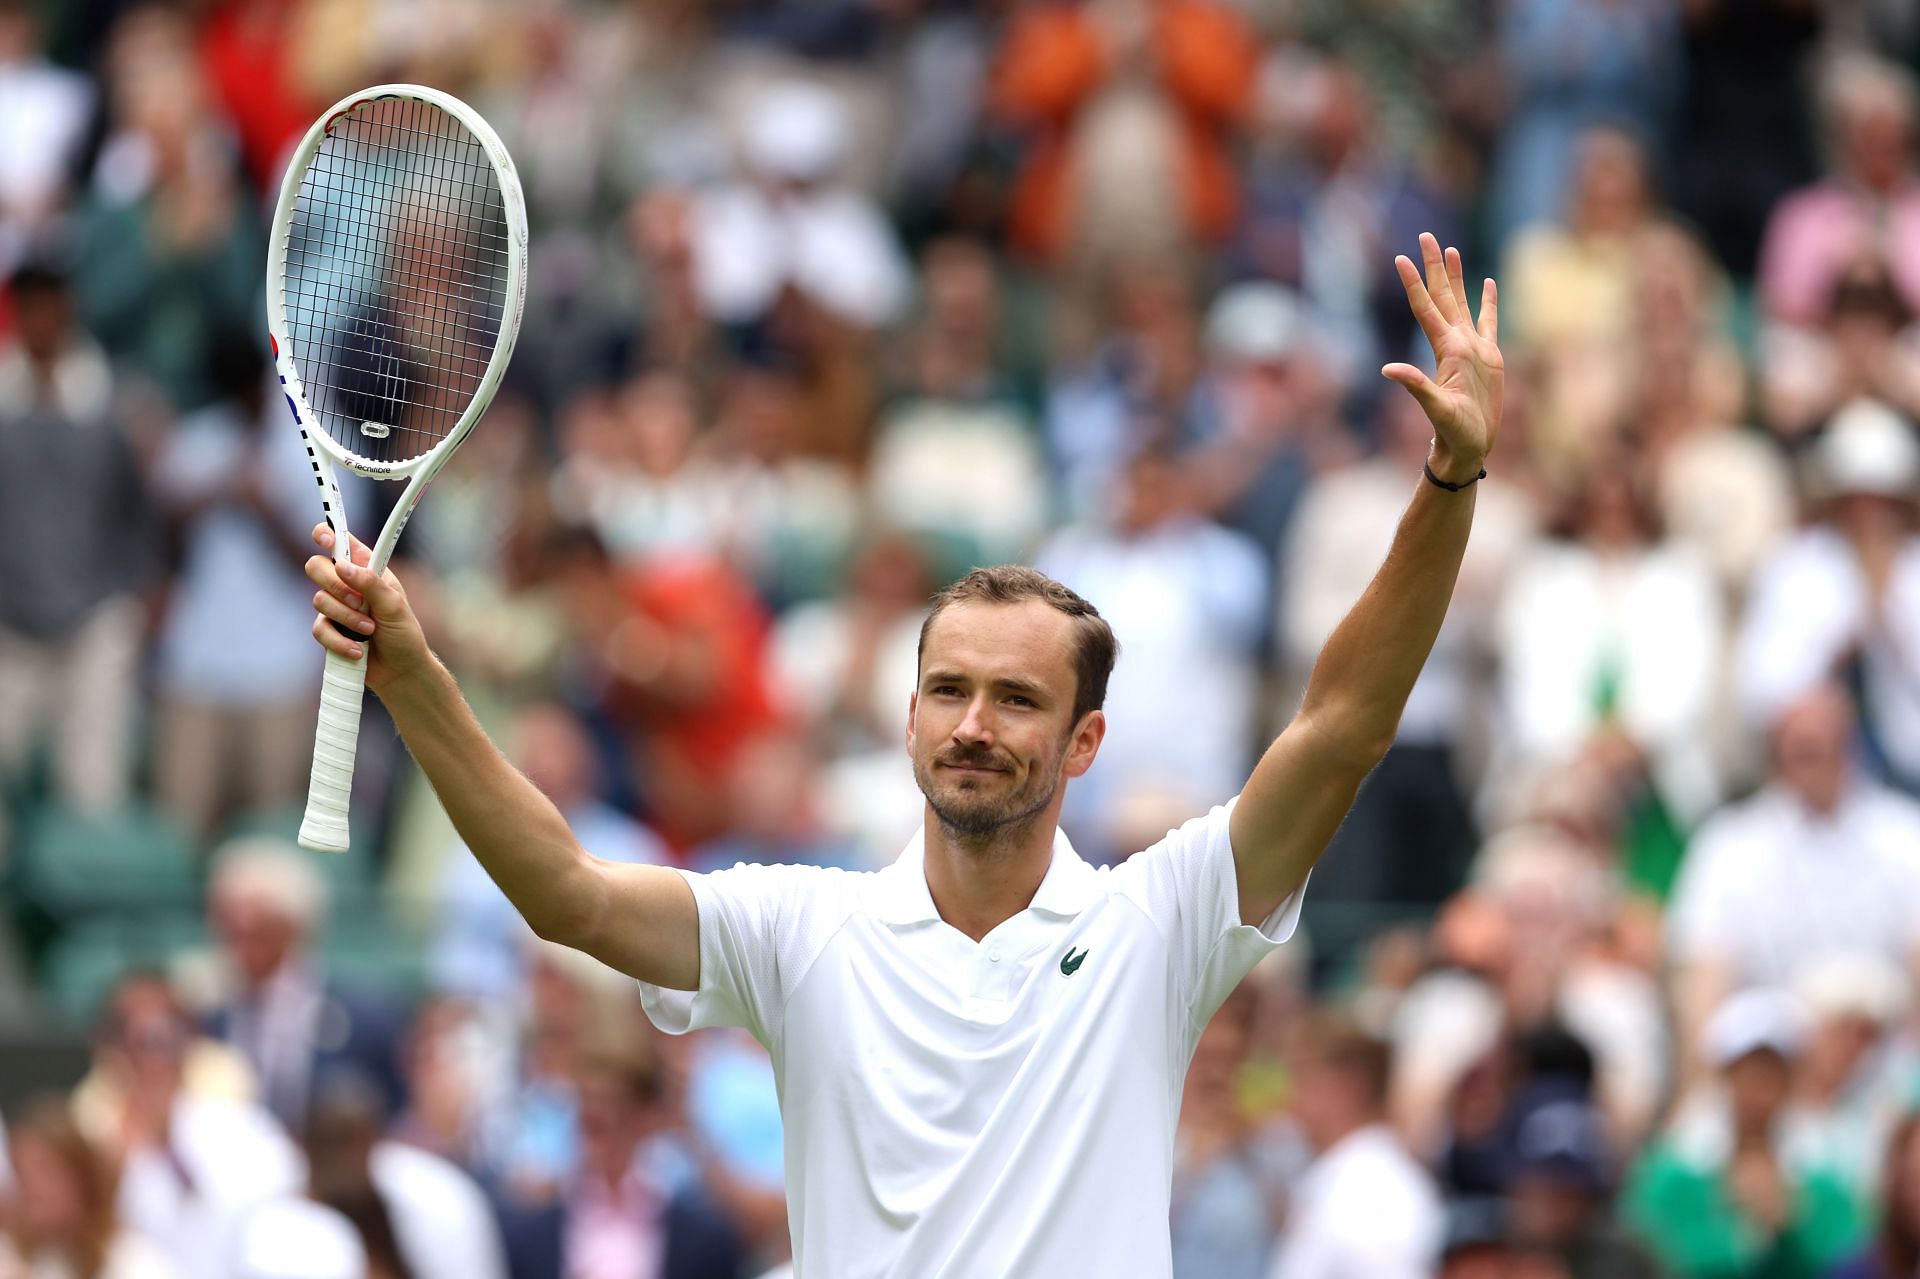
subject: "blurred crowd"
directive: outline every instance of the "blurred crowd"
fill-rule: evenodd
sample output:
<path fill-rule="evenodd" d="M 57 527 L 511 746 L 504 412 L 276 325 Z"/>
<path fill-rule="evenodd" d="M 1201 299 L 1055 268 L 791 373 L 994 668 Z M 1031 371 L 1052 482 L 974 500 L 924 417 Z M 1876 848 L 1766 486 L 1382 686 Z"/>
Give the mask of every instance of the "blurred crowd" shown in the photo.
<path fill-rule="evenodd" d="M 1230 998 L 1199 1045 L 1178 1133 L 1173 1238 L 1180 1279 L 1817 1279 L 1912 1279 L 1920 1247 L 1920 10 L 1889 0 L 0 0 L 0 1023 L 85 1032 L 85 1076 L 31 1097 L 1 1064 L 0 1277 L 20 1279 L 724 1279 L 779 1267 L 787 1249 L 773 1065 L 750 1038 L 654 1034 L 629 982 L 534 939 L 450 830 L 373 702 L 363 729 L 352 854 L 326 860 L 294 849 L 320 683 L 303 561 L 319 504 L 263 350 L 265 230 L 288 151 L 329 102 L 373 82 L 421 81 L 466 97 L 505 137 L 526 186 L 533 236 L 527 318 L 504 390 L 412 520 L 396 568 L 482 718 L 598 856 L 708 869 L 743 861 L 882 866 L 921 819 L 901 739 L 924 600 L 973 564 L 1030 561 L 1092 599 L 1120 636 L 1105 746 L 1063 819 L 1081 853 L 1111 863 L 1236 790 L 1386 548 L 1430 434 L 1416 405 L 1375 374 L 1385 360 L 1424 359 L 1391 263 L 1428 229 L 1500 282 L 1507 413 L 1452 613 L 1388 754 L 1311 882 L 1304 932 Z M 354 480 L 348 520 L 375 530 L 395 494 Z"/>

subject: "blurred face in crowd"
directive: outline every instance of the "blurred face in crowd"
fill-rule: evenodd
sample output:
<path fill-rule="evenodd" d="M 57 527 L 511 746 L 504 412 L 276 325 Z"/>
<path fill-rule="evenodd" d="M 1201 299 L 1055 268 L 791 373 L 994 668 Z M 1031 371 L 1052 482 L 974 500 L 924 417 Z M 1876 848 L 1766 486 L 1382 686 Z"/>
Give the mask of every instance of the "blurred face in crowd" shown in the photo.
<path fill-rule="evenodd" d="M 1839 145 L 1846 169 L 1874 190 L 1889 190 L 1908 169 L 1911 155 L 1913 122 L 1911 102 L 1892 81 L 1876 81 L 1855 86 L 1851 100 L 1842 105 L 1839 118 Z"/>
<path fill-rule="evenodd" d="M 51 365 L 66 344 L 72 323 L 71 303 L 66 287 L 48 282 L 16 289 L 13 300 L 17 341 L 30 361 L 41 366 Z"/>
<path fill-rule="evenodd" d="M 107 1029 L 105 1046 L 135 1086 L 159 1094 L 170 1093 L 178 1087 L 192 1030 L 168 989 L 157 980 L 137 980 L 126 985 L 116 994 Z"/>
<path fill-rule="evenodd" d="M 631 1167 L 635 1150 L 651 1130 L 654 1108 L 650 1100 L 651 1082 L 639 1074 L 629 1078 L 630 1071 L 593 1067 L 583 1071 L 577 1086 L 578 1119 L 584 1164 L 593 1175 L 615 1182 Z"/>
<path fill-rule="evenodd" d="M 1574 180 L 1571 216 L 1576 225 L 1590 232 L 1610 232 L 1630 229 L 1642 219 L 1648 199 L 1644 156 L 1636 140 L 1622 131 L 1602 128 L 1590 131 L 1581 139 L 1578 164 Z"/>
<path fill-rule="evenodd" d="M 1789 1098 L 1793 1076 L 1792 1062 L 1771 1048 L 1760 1048 L 1746 1054 L 1726 1067 L 1724 1075 L 1736 1131 L 1742 1133 L 1763 1133 L 1769 1131 Z"/>
<path fill-rule="evenodd" d="M 256 984 L 270 978 L 297 948 L 302 939 L 299 927 L 269 896 L 250 883 L 242 881 L 216 885 L 212 903 L 212 925 L 225 950 L 247 982 Z"/>
<path fill-rule="evenodd" d="M 523 711 L 515 723 L 514 734 L 516 762 L 529 779 L 562 810 L 590 798 L 594 792 L 594 757 L 585 729 L 570 711 L 556 704 L 538 704 Z"/>
<path fill-rule="evenodd" d="M 1072 716 L 1078 677 L 1072 660 L 1076 639 L 1073 620 L 1042 600 L 1028 600 L 1013 604 L 961 602 L 943 609 L 929 628 L 921 660 L 919 686 L 910 704 L 908 747 L 918 785 L 941 823 L 962 836 L 981 837 L 1028 822 L 1055 804 L 1063 779 L 1081 775 L 1091 763 L 1105 722 L 1096 711 L 1076 726 Z"/>
<path fill-rule="evenodd" d="M 1897 1216 L 1899 1223 L 1911 1234 L 1920 1236 L 1920 1122 L 1908 1121 L 1902 1125 L 1889 1151 L 1888 1179 L 1886 1211 Z"/>
<path fill-rule="evenodd" d="M 1310 1046 L 1301 1056 L 1295 1074 L 1294 1116 L 1309 1144 L 1317 1152 L 1323 1152 L 1356 1129 L 1378 1117 L 1378 1099 L 1372 1095 L 1369 1084 L 1359 1071 Z"/>
<path fill-rule="evenodd" d="M 1774 769 L 1777 782 L 1817 813 L 1832 813 L 1844 794 L 1850 775 L 1849 755 L 1854 723 L 1853 712 L 1843 691 L 1828 685 L 1791 704 L 1780 716 L 1774 732 Z"/>

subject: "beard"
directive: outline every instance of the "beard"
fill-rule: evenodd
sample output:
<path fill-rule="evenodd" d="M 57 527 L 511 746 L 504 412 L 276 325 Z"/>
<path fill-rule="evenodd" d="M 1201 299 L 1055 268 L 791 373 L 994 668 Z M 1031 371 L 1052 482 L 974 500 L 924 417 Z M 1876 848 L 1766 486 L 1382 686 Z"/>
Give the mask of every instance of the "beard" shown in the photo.
<path fill-rule="evenodd" d="M 1007 768 L 1006 763 L 985 752 L 952 751 L 941 754 L 924 763 L 917 758 L 912 762 L 916 783 L 942 825 L 963 838 L 977 840 L 1029 820 L 1050 806 L 1060 784 L 1060 756 L 1030 770 L 1026 785 L 997 794 L 967 780 L 955 780 L 941 787 L 934 768 L 941 764 L 964 767 Z"/>

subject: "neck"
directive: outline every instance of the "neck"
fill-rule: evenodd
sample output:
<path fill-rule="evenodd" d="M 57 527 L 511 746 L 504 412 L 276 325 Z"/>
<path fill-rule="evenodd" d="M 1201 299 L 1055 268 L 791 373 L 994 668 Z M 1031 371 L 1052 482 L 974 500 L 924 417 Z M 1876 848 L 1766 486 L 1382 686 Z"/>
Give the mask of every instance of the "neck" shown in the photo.
<path fill-rule="evenodd" d="M 1323 1155 L 1346 1139 L 1377 1122 L 1378 1117 L 1371 1114 L 1359 1114 L 1346 1117 L 1344 1122 L 1328 1124 L 1317 1136 L 1315 1143 L 1316 1155 Z"/>
<path fill-rule="evenodd" d="M 928 805 L 925 816 L 924 867 L 930 893 L 943 920 L 976 941 L 1030 904 L 1051 864 L 1058 810 L 1056 804 L 1018 824 L 979 835 L 965 834 L 947 825 Z"/>

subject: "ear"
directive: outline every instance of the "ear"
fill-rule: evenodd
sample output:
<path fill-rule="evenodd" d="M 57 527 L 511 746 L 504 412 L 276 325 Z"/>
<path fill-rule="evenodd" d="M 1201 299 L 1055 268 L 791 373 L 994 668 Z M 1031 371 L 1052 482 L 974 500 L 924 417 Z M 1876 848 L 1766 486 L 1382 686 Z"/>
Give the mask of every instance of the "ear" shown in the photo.
<path fill-rule="evenodd" d="M 1106 723 L 1103 711 L 1094 710 L 1087 713 L 1072 733 L 1063 765 L 1063 773 L 1070 778 L 1077 778 L 1085 774 L 1094 761 L 1105 734 Z"/>
<path fill-rule="evenodd" d="M 917 716 L 917 689 L 909 696 L 909 705 L 905 733 L 905 741 L 908 754 L 911 759 L 915 748 L 915 724 Z"/>

